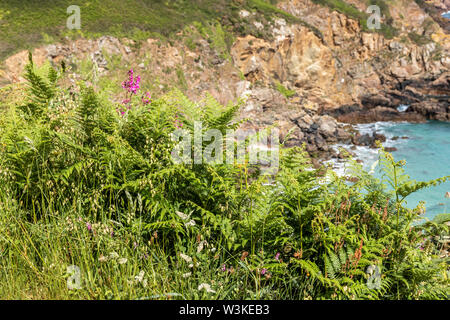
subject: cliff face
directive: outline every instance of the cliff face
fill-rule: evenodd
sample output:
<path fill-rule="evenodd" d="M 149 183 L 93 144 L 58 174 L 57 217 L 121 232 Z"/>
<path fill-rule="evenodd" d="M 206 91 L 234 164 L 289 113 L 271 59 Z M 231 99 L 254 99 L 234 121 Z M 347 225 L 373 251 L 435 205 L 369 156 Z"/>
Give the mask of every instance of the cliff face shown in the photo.
<path fill-rule="evenodd" d="M 193 45 L 186 45 L 186 41 L 179 40 L 164 44 L 150 38 L 138 48 L 132 49 L 135 44 L 130 41 L 104 37 L 97 40 L 80 40 L 36 49 L 34 55 L 39 63 L 47 59 L 56 62 L 65 59 L 76 63 L 88 59 L 93 61 L 99 75 L 113 74 L 113 67 L 107 56 L 120 56 L 121 64 L 133 66 L 142 74 L 154 79 L 151 90 L 156 93 L 175 83 L 182 87 L 191 98 L 198 98 L 208 91 L 221 102 L 245 98 L 246 102 L 242 109 L 242 117 L 250 119 L 245 126 L 255 128 L 278 123 L 284 135 L 293 128 L 290 144 L 306 143 L 310 153 L 332 153 L 327 145 L 331 142 L 359 142 L 359 137 L 346 129 L 345 125 L 336 121 L 352 123 L 386 120 L 399 120 L 420 121 L 427 119 L 450 121 L 450 35 L 444 21 L 437 22 L 413 0 L 399 0 L 390 2 L 383 13 L 382 22 L 387 23 L 397 32 L 393 38 L 381 32 L 368 32 L 360 21 L 311 0 L 289 0 L 279 2 L 277 7 L 304 23 L 293 23 L 279 17 L 263 24 L 258 19 L 258 14 L 243 9 L 239 13 L 241 20 L 271 36 L 265 37 L 246 35 L 236 36 L 228 51 L 214 44 L 217 40 L 196 38 Z M 20 74 L 27 55 L 23 52 L 7 59 L 2 81 L 21 81 Z M 347 0 L 346 4 L 351 4 L 361 12 L 366 12 L 368 0 Z M 395 109 L 401 104 L 411 105 L 407 112 L 400 113 Z M 435 5 L 448 6 L 446 0 Z"/>
<path fill-rule="evenodd" d="M 312 68 L 328 80 L 318 79 L 319 84 L 315 84 L 315 77 L 310 77 L 309 83 L 313 84 L 314 90 L 306 94 L 310 99 L 313 95 L 319 103 L 322 112 L 331 114 L 344 121 L 355 122 L 381 120 L 395 120 L 396 118 L 419 119 L 423 117 L 442 120 L 449 120 L 449 96 L 450 36 L 413 1 L 397 1 L 389 6 L 389 15 L 393 20 L 393 25 L 398 31 L 398 35 L 392 39 L 386 39 L 381 33 L 365 33 L 359 23 L 338 12 L 332 12 L 310 1 L 291 0 L 279 5 L 284 9 L 319 29 L 324 35 L 321 48 L 321 54 L 317 54 L 318 59 L 311 63 Z M 298 35 L 291 35 L 289 41 L 291 46 L 308 48 L 308 40 Z M 307 86 L 297 86 L 298 78 L 289 75 L 285 80 L 287 87 L 297 87 L 300 94 L 308 92 Z M 395 114 L 395 108 L 400 104 L 408 104 L 416 114 Z M 350 1 L 362 11 L 366 11 L 365 1 Z M 291 69 L 292 63 L 286 63 L 286 69 Z M 307 57 L 302 62 L 308 63 Z"/>
<path fill-rule="evenodd" d="M 411 121 L 421 121 L 425 119 L 450 120 L 450 35 L 413 1 L 397 1 L 389 5 L 389 14 L 383 13 L 383 22 L 387 16 L 392 17 L 392 24 L 398 34 L 390 40 L 382 34 L 365 32 L 359 22 L 308 0 L 291 0 L 279 4 L 281 8 L 320 30 L 324 37 L 320 38 L 306 27 L 288 26 L 282 21 L 275 21 L 274 31 L 275 39 L 269 42 L 249 36 L 238 38 L 232 49 L 233 61 L 250 83 L 256 87 L 251 91 L 250 98 L 244 113 L 257 126 L 276 120 L 285 128 L 295 127 L 292 137 L 292 143 L 306 142 L 309 152 L 328 152 L 327 142 L 339 141 L 348 142 L 349 137 L 334 120 L 351 123 L 406 120 Z M 293 96 L 285 100 L 274 88 L 279 84 L 291 91 Z M 367 7 L 366 1 L 347 1 L 365 13 Z M 411 105 L 407 112 L 398 112 L 397 107 L 402 104 Z M 358 135 L 351 138 L 354 143 L 360 143 Z M 325 119 L 324 115 L 334 116 Z"/>

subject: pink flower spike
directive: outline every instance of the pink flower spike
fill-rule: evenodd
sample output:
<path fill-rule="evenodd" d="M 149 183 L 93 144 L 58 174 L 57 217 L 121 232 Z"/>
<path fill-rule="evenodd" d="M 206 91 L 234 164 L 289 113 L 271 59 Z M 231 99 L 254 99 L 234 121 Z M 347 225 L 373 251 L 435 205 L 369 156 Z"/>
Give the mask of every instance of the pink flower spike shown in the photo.
<path fill-rule="evenodd" d="M 148 92 L 142 97 L 142 101 L 144 105 L 146 105 L 150 103 L 151 101 L 151 96 L 150 92 Z"/>
<path fill-rule="evenodd" d="M 134 77 L 134 72 L 132 68 L 128 73 L 128 80 L 122 82 L 122 88 L 127 90 L 127 91 L 131 93 L 136 94 L 137 91 L 140 87 L 141 76 L 137 76 L 135 80 Z"/>

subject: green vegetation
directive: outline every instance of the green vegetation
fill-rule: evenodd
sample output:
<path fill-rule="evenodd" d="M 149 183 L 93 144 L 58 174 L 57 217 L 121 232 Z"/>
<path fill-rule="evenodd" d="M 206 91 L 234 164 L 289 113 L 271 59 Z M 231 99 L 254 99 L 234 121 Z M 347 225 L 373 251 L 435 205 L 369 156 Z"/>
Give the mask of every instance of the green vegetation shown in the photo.
<path fill-rule="evenodd" d="M 178 80 L 179 87 L 184 90 L 187 90 L 188 86 L 184 73 L 184 72 L 181 66 L 179 66 L 176 70 L 176 72 Z"/>
<path fill-rule="evenodd" d="M 194 22 L 193 27 L 185 28 L 184 33 L 188 47 L 194 51 L 196 46 L 195 41 L 201 39 L 205 39 L 209 42 L 211 46 L 219 55 L 222 60 L 231 59 L 230 50 L 234 42 L 235 38 L 232 31 L 231 27 L 226 27 L 222 26 L 220 22 L 202 24 L 201 22 Z"/>
<path fill-rule="evenodd" d="M 45 1 L 33 1 L 9 0 L 0 2 L 0 60 L 20 49 L 29 49 L 39 44 L 61 40 L 64 36 L 94 38 L 104 35 L 112 35 L 119 38 L 125 37 L 138 41 L 153 37 L 165 40 L 175 38 L 177 33 L 196 23 L 229 29 L 238 34 L 251 34 L 262 37 L 268 36 L 268 33 L 257 29 L 252 23 L 248 23 L 239 17 L 239 11 L 244 9 L 256 12 L 263 25 L 267 25 L 275 16 L 282 17 L 293 23 L 301 23 L 320 35 L 320 31 L 297 18 L 279 9 L 271 3 L 261 0 L 238 1 L 232 0 L 178 0 L 174 1 L 152 0 L 139 1 L 131 0 L 126 0 L 118 2 L 114 0 L 101 0 L 83 1 L 79 5 L 81 12 L 81 30 L 69 30 L 66 26 L 66 22 L 69 15 L 65 10 L 74 2 L 69 0 Z"/>
<path fill-rule="evenodd" d="M 362 29 L 367 32 L 373 32 L 367 26 L 367 20 L 370 16 L 366 13 L 361 11 L 354 6 L 348 3 L 343 0 L 311 0 L 314 2 L 321 5 L 329 7 L 331 9 L 341 13 L 355 20 L 359 21 Z M 369 0 L 368 3 L 370 5 L 377 5 L 380 7 L 382 15 L 386 17 L 386 22 L 381 24 L 381 29 L 373 31 L 383 34 L 387 39 L 391 39 L 397 35 L 397 30 L 392 26 L 393 20 L 390 14 L 389 7 L 384 0 Z"/>
<path fill-rule="evenodd" d="M 412 32 L 408 33 L 408 38 L 413 42 L 418 45 L 424 45 L 431 42 L 432 40 L 427 37 L 423 35 L 420 35 L 415 32 Z"/>
<path fill-rule="evenodd" d="M 391 25 L 393 23 L 393 19 L 390 12 L 389 6 L 386 2 L 388 1 L 384 0 L 368 0 L 368 5 L 375 5 L 379 7 L 381 11 L 381 13 L 386 19 L 387 24 Z"/>
<path fill-rule="evenodd" d="M 361 21 L 367 18 L 366 14 L 360 11 L 355 7 L 353 5 L 349 4 L 342 0 L 314 0 L 312 1 L 323 6 L 326 6 L 333 10 L 335 10 L 348 16 L 356 20 Z"/>
<path fill-rule="evenodd" d="M 277 81 L 276 80 L 275 85 L 276 89 L 287 98 L 289 98 L 295 95 L 296 93 L 296 91 L 294 90 L 290 90 L 285 87 L 280 83 Z"/>
<path fill-rule="evenodd" d="M 0 2 L 0 60 L 21 49 L 30 49 L 38 45 L 56 42 L 67 36 L 73 38 L 81 37 L 94 38 L 104 35 L 112 35 L 119 38 L 126 37 L 138 42 L 151 37 L 158 38 L 164 41 L 177 37 L 180 31 L 186 31 L 191 25 L 203 26 L 203 37 L 210 39 L 222 58 L 228 59 L 230 43 L 236 34 L 251 34 L 257 37 L 266 38 L 271 37 L 268 27 L 275 17 L 285 18 L 289 23 L 300 24 L 312 30 L 318 37 L 324 38 L 319 29 L 280 9 L 276 5 L 277 1 L 253 0 L 242 1 L 232 0 L 186 0 L 168 1 L 158 0 L 144 1 L 126 0 L 118 2 L 113 0 L 101 0 L 86 1 L 79 4 L 81 11 L 81 30 L 68 30 L 65 24 L 69 15 L 65 10 L 74 3 L 68 0 L 48 1 L 28 1 L 11 0 Z M 342 0 L 313 0 L 314 2 L 342 13 L 360 22 L 363 29 L 368 32 L 366 24 L 368 15 Z M 376 30 L 389 39 L 398 34 L 394 26 L 387 2 L 383 0 L 368 0 L 368 4 L 378 5 L 386 19 L 380 30 Z M 258 13 L 258 21 L 263 27 L 259 28 L 254 25 L 252 18 L 241 18 L 238 13 L 243 9 Z M 190 34 L 184 41 L 191 50 L 195 49 L 195 35 Z"/>
<path fill-rule="evenodd" d="M 179 91 L 174 91 L 144 104 L 138 95 L 133 97 L 126 112 L 117 112 L 118 106 L 100 89 L 96 91 L 82 82 L 70 86 L 63 71 L 47 67 L 37 70 L 31 61 L 26 69 L 27 87 L 8 104 L 0 123 L 0 257 L 0 297 L 4 299 L 277 299 L 449 299 L 448 260 L 437 258 L 442 246 L 439 240 L 450 231 L 440 220 L 419 224 L 421 208 L 407 209 L 403 205 L 406 196 L 420 189 L 446 181 L 448 177 L 424 183 L 411 182 L 403 171 L 404 161 L 396 162 L 389 153 L 381 152 L 380 163 L 385 175 L 381 183 L 354 163 L 346 180 L 338 177 L 331 171 L 314 170 L 302 148 L 281 148 L 279 171 L 270 176 L 260 174 L 260 167 L 246 164 L 175 164 L 170 154 L 176 144 L 170 135 L 179 125 L 192 132 L 196 119 L 203 122 L 203 130 L 216 129 L 223 133 L 240 125 L 232 120 L 240 105 L 223 106 L 209 96 L 199 103 L 192 102 Z M 79 267 L 81 288 L 68 288 L 67 281 L 72 284 L 71 266 Z M 366 273 L 378 267 L 382 278 L 374 278 Z"/>
<path fill-rule="evenodd" d="M 278 8 L 274 4 L 280 1 L 278 0 L 272 1 L 269 3 L 263 0 L 249 0 L 248 2 L 250 7 L 259 11 L 259 12 L 263 12 L 267 15 L 275 14 L 282 17 L 288 21 L 288 22 L 300 24 L 308 28 L 316 34 L 319 38 L 323 38 L 321 31 L 317 28 L 298 18 Z"/>
<path fill-rule="evenodd" d="M 142 31 L 147 36 L 165 37 L 177 31 L 185 25 L 197 20 L 208 19 L 214 19 L 220 16 L 222 5 L 214 6 L 218 1 L 164 1 L 160 0 L 144 1 L 137 1 L 127 0 L 118 2 L 113 0 L 103 0 L 85 1 L 80 4 L 82 29 L 71 31 L 66 28 L 66 21 L 69 15 L 65 10 L 74 3 L 68 0 L 48 1 L 30 1 L 10 0 L 12 1 L 1 1 L 0 8 L 3 18 L 0 27 L 1 38 L 0 49 L 0 57 L 3 57 L 12 51 L 22 48 L 24 44 L 33 46 L 41 42 L 43 33 L 54 38 L 58 39 L 66 35 L 94 37 L 105 34 L 110 34 L 120 37 L 125 36 L 139 40 L 142 36 Z"/>

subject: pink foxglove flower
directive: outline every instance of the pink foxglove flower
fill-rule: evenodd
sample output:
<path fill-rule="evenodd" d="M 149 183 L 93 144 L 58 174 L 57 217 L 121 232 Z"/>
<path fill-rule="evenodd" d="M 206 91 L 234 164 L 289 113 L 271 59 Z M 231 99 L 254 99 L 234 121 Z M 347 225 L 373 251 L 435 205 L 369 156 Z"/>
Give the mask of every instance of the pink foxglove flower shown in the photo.
<path fill-rule="evenodd" d="M 122 82 L 122 88 L 127 90 L 127 91 L 131 93 L 136 94 L 138 89 L 140 89 L 140 85 L 141 77 L 139 76 L 138 75 L 135 79 L 134 76 L 134 72 L 132 68 L 128 73 L 128 79 Z"/>
<path fill-rule="evenodd" d="M 151 101 L 151 96 L 150 92 L 148 92 L 142 97 L 142 101 L 144 105 L 146 105 L 150 103 Z"/>

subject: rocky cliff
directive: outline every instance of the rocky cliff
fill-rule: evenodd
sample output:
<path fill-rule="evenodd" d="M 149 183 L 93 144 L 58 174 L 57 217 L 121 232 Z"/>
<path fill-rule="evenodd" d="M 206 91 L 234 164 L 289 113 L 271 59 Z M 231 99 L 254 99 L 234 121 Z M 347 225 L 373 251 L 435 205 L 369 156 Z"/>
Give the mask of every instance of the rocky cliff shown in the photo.
<path fill-rule="evenodd" d="M 329 143 L 340 142 L 372 144 L 375 138 L 363 139 L 345 124 L 386 120 L 422 121 L 429 118 L 450 122 L 450 38 L 447 19 L 437 21 L 431 10 L 448 10 L 448 1 L 437 1 L 433 4 L 410 0 L 382 1 L 382 23 L 395 33 L 368 31 L 363 22 L 353 15 L 328 5 L 334 1 L 286 0 L 278 3 L 276 8 L 287 14 L 262 21 L 257 13 L 244 9 L 239 11 L 240 21 L 262 32 L 235 34 L 229 46 L 223 41 L 223 29 L 212 27 L 211 35 L 204 35 L 198 27 L 192 26 L 179 33 L 179 38 L 165 43 L 151 38 L 138 45 L 130 40 L 105 37 L 94 40 L 83 39 L 45 46 L 34 50 L 35 58 L 39 64 L 48 59 L 55 64 L 64 59 L 75 66 L 83 61 L 90 60 L 96 76 L 114 76 L 114 57 L 120 57 L 118 65 L 130 66 L 152 79 L 151 84 L 153 93 L 163 92 L 170 85 L 177 84 L 192 98 L 197 99 L 208 91 L 222 103 L 245 99 L 241 117 L 250 119 L 244 126 L 255 128 L 278 123 L 283 134 L 291 133 L 288 145 L 297 145 L 305 143 L 310 154 L 337 156 L 329 147 Z M 5 60 L 0 83 L 23 81 L 20 75 L 27 56 L 26 52 L 21 52 Z M 355 12 L 364 13 L 371 1 L 349 0 L 344 2 Z M 397 106 L 410 105 L 406 112 L 398 112 Z M 80 76 L 74 67 L 74 81 Z"/>

